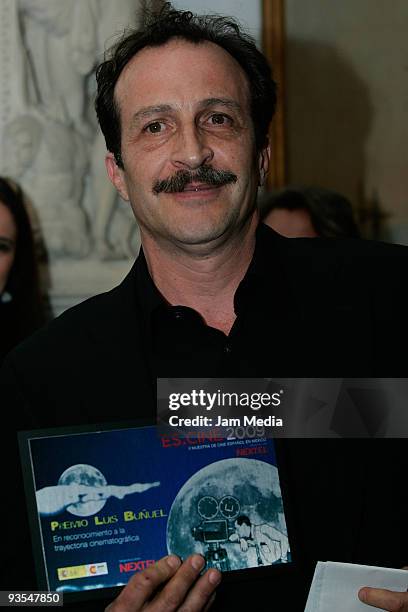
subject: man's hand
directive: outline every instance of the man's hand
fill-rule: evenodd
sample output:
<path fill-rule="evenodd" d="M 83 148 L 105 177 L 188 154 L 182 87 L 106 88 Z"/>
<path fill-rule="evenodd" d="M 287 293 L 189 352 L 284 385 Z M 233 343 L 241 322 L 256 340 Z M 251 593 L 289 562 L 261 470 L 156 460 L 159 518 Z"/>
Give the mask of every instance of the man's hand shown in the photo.
<path fill-rule="evenodd" d="M 376 607 L 391 612 L 408 612 L 408 592 L 397 592 L 384 589 L 380 589 L 368 587 L 365 587 L 359 590 L 358 596 L 361 601 L 371 606 Z M 408 566 L 404 566 L 402 570 L 408 570 Z"/>
<path fill-rule="evenodd" d="M 204 559 L 199 555 L 192 555 L 183 563 L 175 556 L 171 555 L 160 560 L 154 565 L 141 572 L 134 575 L 115 600 L 106 608 L 105 612 L 162 612 L 168 612 L 188 610 L 188 612 L 197 612 L 208 610 L 215 596 L 214 592 L 221 579 L 221 573 L 215 569 L 209 569 L 203 576 L 199 577 L 200 572 L 204 566 Z"/>
<path fill-rule="evenodd" d="M 240 541 L 240 547 L 242 552 L 247 552 L 248 550 L 249 545 L 247 540 L 245 538 L 241 538 Z"/>
<path fill-rule="evenodd" d="M 371 606 L 376 607 L 389 612 L 408 612 L 408 592 L 397 592 L 384 589 L 365 587 L 359 590 L 358 596 L 361 601 Z"/>

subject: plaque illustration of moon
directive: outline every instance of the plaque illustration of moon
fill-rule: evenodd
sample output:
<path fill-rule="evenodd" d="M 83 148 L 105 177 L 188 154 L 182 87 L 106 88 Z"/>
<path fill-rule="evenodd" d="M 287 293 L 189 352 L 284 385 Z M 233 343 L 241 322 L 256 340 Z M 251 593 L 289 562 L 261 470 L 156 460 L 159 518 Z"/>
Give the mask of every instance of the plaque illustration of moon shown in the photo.
<path fill-rule="evenodd" d="M 203 555 L 207 560 L 213 558 L 228 558 L 228 569 L 241 569 L 258 565 L 250 555 L 243 554 L 238 543 L 228 539 L 235 530 L 235 519 L 241 515 L 249 516 L 252 524 L 257 525 L 267 523 L 274 526 L 283 533 L 287 533 L 283 510 L 282 498 L 277 467 L 258 459 L 242 458 L 231 458 L 218 461 L 204 467 L 188 479 L 178 492 L 170 509 L 167 527 L 167 548 L 169 554 L 175 554 L 184 559 L 193 552 Z"/>
<path fill-rule="evenodd" d="M 68 467 L 59 478 L 58 485 L 68 485 L 72 484 L 85 485 L 91 487 L 107 486 L 107 482 L 106 478 L 98 469 L 93 466 L 85 464 L 78 464 Z M 106 505 L 107 498 L 100 500 L 94 500 L 86 502 L 81 502 L 69 505 L 66 510 L 72 514 L 78 516 L 89 516 L 98 512 Z"/>

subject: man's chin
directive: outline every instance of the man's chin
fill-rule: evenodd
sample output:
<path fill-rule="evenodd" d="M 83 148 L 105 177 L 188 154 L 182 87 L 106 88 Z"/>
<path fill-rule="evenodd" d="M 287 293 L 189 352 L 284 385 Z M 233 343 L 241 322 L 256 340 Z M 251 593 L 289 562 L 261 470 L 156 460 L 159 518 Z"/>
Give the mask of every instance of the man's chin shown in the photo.
<path fill-rule="evenodd" d="M 243 228 L 248 225 L 250 218 L 244 219 L 235 218 L 235 215 L 216 220 L 211 223 L 204 224 L 198 222 L 193 225 L 191 217 L 182 220 L 187 223 L 183 224 L 179 223 L 174 227 L 166 227 L 164 232 L 161 233 L 162 238 L 165 238 L 167 242 L 173 243 L 176 247 L 194 250 L 200 252 L 200 249 L 215 248 L 230 240 L 234 235 L 241 236 Z"/>
<path fill-rule="evenodd" d="M 195 229 L 190 227 L 184 229 L 180 228 L 168 235 L 169 241 L 180 247 L 191 248 L 197 248 L 216 243 L 222 239 L 226 232 L 226 228 L 224 226 L 220 227 L 214 227 L 205 229 L 201 227 Z"/>

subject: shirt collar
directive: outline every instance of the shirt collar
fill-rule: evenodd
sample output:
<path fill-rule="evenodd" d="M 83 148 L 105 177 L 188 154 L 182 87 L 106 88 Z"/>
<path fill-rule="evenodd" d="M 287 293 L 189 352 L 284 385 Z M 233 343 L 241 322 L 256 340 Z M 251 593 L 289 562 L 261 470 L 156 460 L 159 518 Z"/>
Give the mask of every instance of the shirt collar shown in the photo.
<path fill-rule="evenodd" d="M 157 288 L 152 279 L 149 272 L 145 256 L 142 248 L 141 247 L 135 266 L 136 290 L 139 303 L 143 314 L 143 318 L 146 323 L 150 324 L 152 314 L 156 309 L 167 305 L 165 300 Z"/>
<path fill-rule="evenodd" d="M 280 264 L 280 242 L 285 239 L 267 226 L 261 223 L 256 230 L 256 243 L 253 257 L 246 273 L 238 288 L 234 297 L 234 307 L 237 315 L 245 307 L 249 300 L 254 300 L 257 294 L 262 292 L 265 281 L 270 283 L 271 273 L 274 277 L 278 286 L 282 286 L 283 280 L 283 270 Z M 142 247 L 135 263 L 136 287 L 138 298 L 146 323 L 150 323 L 153 311 L 160 307 L 171 308 L 158 290 L 150 275 Z"/>
<path fill-rule="evenodd" d="M 272 282 L 278 287 L 282 288 L 287 287 L 287 281 L 285 277 L 281 259 L 280 243 L 283 238 L 273 230 L 261 222 L 256 229 L 256 242 L 253 257 L 246 273 L 238 288 L 234 297 L 234 308 L 237 315 L 247 306 L 249 302 L 262 303 L 265 296 L 265 286 L 270 287 Z M 281 291 L 281 295 L 286 293 Z"/>

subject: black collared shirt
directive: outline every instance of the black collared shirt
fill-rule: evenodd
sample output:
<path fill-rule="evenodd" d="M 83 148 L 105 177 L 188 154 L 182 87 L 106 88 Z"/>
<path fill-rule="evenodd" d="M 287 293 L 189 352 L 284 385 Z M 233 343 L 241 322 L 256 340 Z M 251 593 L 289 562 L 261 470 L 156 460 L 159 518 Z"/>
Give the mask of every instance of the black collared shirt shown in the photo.
<path fill-rule="evenodd" d="M 375 356 L 376 325 L 372 288 L 368 287 L 367 275 L 358 269 L 365 266 L 368 260 L 360 257 L 358 265 L 351 266 L 336 242 L 311 239 L 293 240 L 295 247 L 287 254 L 287 241 L 262 224 L 257 231 L 255 252 L 251 263 L 235 294 L 234 301 L 236 319 L 229 335 L 206 325 L 199 312 L 182 305 L 170 306 L 161 295 L 150 277 L 142 251 L 135 265 L 136 294 L 141 316 L 140 327 L 148 360 L 152 381 L 159 377 L 277 377 L 372 376 L 385 374 L 385 367 L 389 368 L 391 375 L 396 375 L 395 364 L 380 349 Z M 302 244 L 308 241 L 308 252 L 305 256 Z M 351 243 L 349 258 L 355 245 L 355 241 Z"/>
<path fill-rule="evenodd" d="M 407 266 L 406 248 L 372 243 L 311 239 L 285 239 L 263 226 L 259 226 L 253 260 L 236 293 L 234 302 L 237 318 L 229 336 L 205 325 L 198 313 L 183 306 L 168 306 L 152 283 L 142 254 L 121 286 L 71 309 L 13 351 L 2 368 L 2 406 L 7 406 L 10 433 L 3 432 L 2 456 L 4 465 L 19 466 L 15 430 L 114 422 L 155 415 L 155 377 L 337 377 L 406 376 L 405 360 L 400 357 L 407 345 L 405 278 Z M 288 440 L 286 478 L 297 546 L 303 557 L 297 579 L 235 583 L 221 588 L 214 610 L 279 609 L 302 610 L 315 560 L 333 560 L 392 566 L 407 564 L 406 512 L 402 501 L 406 478 L 406 440 Z M 4 470 L 4 490 L 14 494 L 13 522 L 19 530 L 8 529 L 9 517 L 2 515 L 5 528 L 2 573 L 5 588 L 35 587 L 21 477 L 17 470 Z M 386 525 L 386 534 L 378 532 L 378 525 Z"/>
<path fill-rule="evenodd" d="M 143 336 L 153 378 L 160 377 L 197 377 L 260 376 L 261 371 L 278 374 L 284 371 L 284 365 L 292 361 L 293 338 L 301 333 L 300 324 L 301 316 L 296 299 L 289 287 L 279 262 L 280 256 L 277 245 L 269 246 L 265 254 L 265 244 L 270 238 L 268 229 L 263 226 L 258 229 L 256 247 L 252 261 L 234 296 L 235 321 L 228 335 L 206 324 L 200 314 L 193 309 L 182 305 L 169 305 L 152 282 L 142 250 L 136 263 L 136 285 L 137 299 L 141 306 Z"/>

